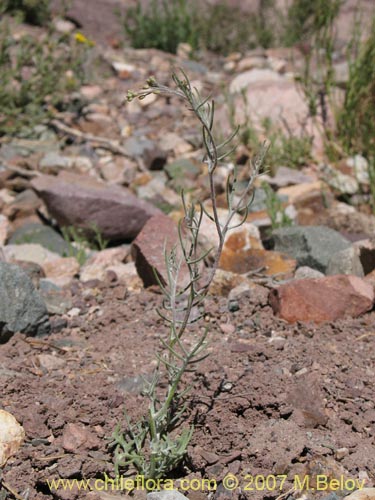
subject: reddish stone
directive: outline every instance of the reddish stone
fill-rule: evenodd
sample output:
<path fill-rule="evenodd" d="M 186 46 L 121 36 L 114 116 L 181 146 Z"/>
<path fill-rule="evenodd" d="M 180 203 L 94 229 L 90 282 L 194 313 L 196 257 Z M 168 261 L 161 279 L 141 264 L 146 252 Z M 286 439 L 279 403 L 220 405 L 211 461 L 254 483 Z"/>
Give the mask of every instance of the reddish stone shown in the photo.
<path fill-rule="evenodd" d="M 164 248 L 168 254 L 175 245 L 178 250 L 180 245 L 177 226 L 171 218 L 164 215 L 156 215 L 149 219 L 133 243 L 131 252 L 136 264 L 137 271 L 143 282 L 145 287 L 158 284 L 154 271 L 154 269 L 163 283 L 167 283 L 167 273 Z M 189 274 L 186 264 L 183 263 L 179 275 L 179 285 L 186 284 Z"/>
<path fill-rule="evenodd" d="M 270 292 L 269 301 L 275 314 L 288 322 L 305 321 L 312 321 L 318 323 L 335 320 L 346 317 L 356 317 L 372 309 L 374 302 L 374 291 L 372 286 L 361 278 L 350 275 L 337 275 L 316 279 L 309 279 L 297 280 L 280 286 Z"/>

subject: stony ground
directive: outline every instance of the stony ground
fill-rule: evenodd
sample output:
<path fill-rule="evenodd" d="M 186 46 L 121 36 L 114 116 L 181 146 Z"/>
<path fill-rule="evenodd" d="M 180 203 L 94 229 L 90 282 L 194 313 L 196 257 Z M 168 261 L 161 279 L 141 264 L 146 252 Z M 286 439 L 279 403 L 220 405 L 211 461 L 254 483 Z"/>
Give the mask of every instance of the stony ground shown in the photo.
<path fill-rule="evenodd" d="M 208 196 L 199 132 L 190 113 L 174 99 L 156 98 L 124 105 L 128 88 L 138 88 L 150 74 L 169 84 L 172 67 L 182 66 L 200 91 L 217 95 L 219 123 L 223 134 L 229 127 L 222 86 L 232 89 L 240 119 L 244 104 L 235 91 L 244 86 L 254 98 L 259 114 L 280 116 L 280 109 L 295 132 L 307 107 L 289 75 L 301 54 L 289 55 L 281 49 L 191 61 L 183 51 L 176 57 L 153 50 L 114 49 L 112 33 L 102 29 L 95 50 L 106 70 L 72 97 L 79 110 L 57 114 L 53 125 L 37 127 L 32 138 L 1 137 L 0 160 L 1 315 L 0 354 L 1 409 L 13 414 L 26 431 L 25 443 L 0 471 L 0 499 L 90 499 L 112 500 L 128 496 L 125 492 L 58 489 L 51 491 L 46 480 L 57 479 L 95 480 L 114 475 L 111 436 L 116 424 L 123 421 L 124 407 L 133 422 L 144 416 L 143 378 L 151 376 L 165 326 L 155 311 L 163 299 L 157 286 L 149 286 L 152 265 L 164 276 L 162 248 L 165 236 L 176 237 L 175 221 L 182 215 L 178 189 L 181 185 L 204 201 Z M 277 230 L 270 239 L 270 221 L 263 194 L 257 194 L 245 226 L 226 242 L 218 276 L 207 299 L 203 324 L 209 328 L 208 356 L 183 383 L 191 384 L 186 425 L 193 423 L 195 429 L 184 465 L 172 474 L 175 479 L 216 479 L 217 491 L 187 491 L 189 499 L 270 499 L 292 498 L 337 500 L 358 487 L 349 482 L 336 490 L 317 483 L 319 474 L 328 480 L 355 480 L 368 487 L 375 486 L 374 322 L 375 219 L 368 205 L 369 179 L 362 159 L 345 159 L 333 166 L 322 166 L 321 143 L 315 134 L 314 157 L 301 171 L 280 168 L 276 176 L 263 176 L 279 196 L 295 226 Z M 62 226 L 86 227 L 94 221 L 110 247 L 101 251 L 70 245 L 61 235 Z M 99 18 L 112 2 L 106 1 L 86 19 L 87 35 L 94 36 Z M 226 208 L 222 193 L 228 167 L 218 171 L 217 187 L 221 211 Z M 235 159 L 246 170 L 253 151 L 241 146 Z M 238 477 L 239 486 L 232 492 L 224 486 L 229 473 Z M 206 223 L 202 230 L 205 245 L 216 241 Z M 192 328 L 184 341 L 193 344 L 200 326 Z M 77 17 L 84 15 L 81 1 L 72 2 Z M 20 290 L 18 311 L 9 290 Z M 306 475 L 310 482 L 302 493 L 300 485 Z M 25 271 L 16 280 L 14 264 Z M 13 26 L 14 32 L 31 28 Z M 144 490 L 131 495 L 144 498 Z"/>
<path fill-rule="evenodd" d="M 243 478 L 241 498 L 277 498 L 282 491 L 246 491 L 247 474 L 288 474 L 283 493 L 293 486 L 293 478 L 319 474 L 335 477 L 365 478 L 371 486 L 375 462 L 373 382 L 374 374 L 374 312 L 356 320 L 344 320 L 318 327 L 306 324 L 289 325 L 274 318 L 263 289 L 259 288 L 240 297 L 238 312 L 229 312 L 227 299 L 214 297 L 208 301 L 206 321 L 210 324 L 209 356 L 191 377 L 193 386 L 189 403 L 190 420 L 196 424 L 185 470 L 189 477 L 222 479 L 229 472 Z M 161 302 L 159 293 L 143 291 L 139 294 L 128 294 L 125 286 L 105 283 L 88 283 L 71 290 L 73 304 L 81 308 L 81 316 L 69 320 L 65 328 L 42 339 L 26 338 L 19 333 L 1 348 L 2 407 L 13 414 L 24 426 L 27 438 L 25 444 L 3 472 L 3 480 L 19 492 L 29 492 L 26 498 L 98 498 L 92 493 L 60 490 L 50 494 L 45 480 L 55 478 L 99 478 L 114 471 L 107 439 L 121 418 L 124 404 L 131 418 L 138 419 L 142 413 L 140 392 L 142 387 L 142 377 L 151 373 L 162 327 L 156 316 L 155 306 Z M 327 497 L 328 491 L 316 492 L 308 491 L 308 498 Z M 206 494 L 194 493 L 193 498 L 205 498 Z M 220 488 L 215 497 L 226 492 Z M 113 497 L 99 494 L 98 499 Z"/>

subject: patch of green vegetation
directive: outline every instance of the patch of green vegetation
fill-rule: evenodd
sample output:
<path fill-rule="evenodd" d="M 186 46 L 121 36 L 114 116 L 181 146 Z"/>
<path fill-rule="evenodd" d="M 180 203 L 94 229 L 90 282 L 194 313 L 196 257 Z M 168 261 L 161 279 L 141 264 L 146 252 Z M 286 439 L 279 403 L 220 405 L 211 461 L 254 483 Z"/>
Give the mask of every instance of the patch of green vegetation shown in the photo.
<path fill-rule="evenodd" d="M 160 1 L 156 0 L 151 0 L 149 7 L 143 7 L 141 2 L 137 2 L 137 6 L 128 8 L 124 17 L 124 29 L 134 48 L 155 48 L 175 54 L 179 43 L 184 42 L 190 43 L 193 48 L 196 48 L 198 42 L 196 29 L 194 25 L 194 15 L 186 0 L 173 0 L 169 1 L 165 0 Z"/>
<path fill-rule="evenodd" d="M 75 257 L 80 265 L 81 266 L 86 262 L 89 250 L 91 249 L 100 251 L 107 248 L 109 241 L 104 239 L 102 234 L 96 224 L 92 222 L 90 229 L 86 230 L 72 226 L 65 226 L 61 228 L 62 235 L 69 248 L 66 257 Z"/>
<path fill-rule="evenodd" d="M 255 13 L 246 13 L 241 8 L 230 6 L 225 0 L 213 5 L 200 6 L 198 3 L 195 8 L 196 16 L 196 27 L 198 34 L 199 47 L 221 54 L 226 55 L 232 52 L 245 52 L 250 49 L 260 46 L 267 48 L 273 45 L 274 37 L 273 22 L 270 15 L 270 11 L 274 4 L 274 0 L 261 0 L 258 9 Z"/>
<path fill-rule="evenodd" d="M 53 115 L 56 109 L 61 110 L 65 109 L 69 93 L 80 86 L 85 78 L 83 61 L 89 47 L 69 36 L 57 36 L 50 31 L 40 39 L 27 35 L 16 41 L 11 35 L 5 23 L 0 23 L 0 136 L 6 134 L 15 134 L 26 128 L 31 128 L 45 119 Z"/>
<path fill-rule="evenodd" d="M 128 8 L 123 19 L 125 32 L 133 48 L 155 48 L 175 54 L 179 43 L 189 43 L 195 51 L 201 48 L 225 55 L 231 52 L 248 50 L 257 46 L 270 47 L 274 40 L 274 29 L 269 14 L 274 5 L 274 0 L 262 0 L 256 13 L 245 13 L 242 9 L 231 6 L 224 0 L 214 5 L 206 4 L 197 1 L 179 0 L 152 0 L 148 7 L 143 7 L 140 2 L 134 7 Z"/>
<path fill-rule="evenodd" d="M 353 57 L 350 63 L 349 76 L 345 91 L 345 97 L 342 109 L 339 111 L 337 120 L 338 128 L 338 137 L 345 151 L 349 153 L 360 153 L 369 158 L 375 156 L 375 16 L 374 18 L 370 34 L 366 42 L 360 45 L 356 57 Z"/>
<path fill-rule="evenodd" d="M 277 8 L 274 0 L 260 0 L 256 12 L 247 12 L 242 8 L 231 6 L 226 0 L 222 0 L 212 5 L 194 0 L 152 0 L 146 8 L 139 1 L 136 7 L 128 8 L 123 19 L 125 32 L 132 46 L 136 48 L 155 48 L 175 54 L 179 43 L 189 43 L 195 51 L 202 48 L 225 55 L 232 52 L 243 52 L 259 46 L 266 48 L 279 45 L 291 46 L 302 41 L 310 40 L 314 35 L 329 26 L 338 14 L 342 0 L 293 0 L 286 13 Z"/>
<path fill-rule="evenodd" d="M 75 257 L 77 260 L 80 266 L 84 265 L 87 259 L 87 254 L 89 247 L 88 241 L 85 235 L 83 230 L 80 228 L 76 228 L 73 226 L 66 226 L 61 228 L 62 235 L 69 247 L 66 257 Z"/>
<path fill-rule="evenodd" d="M 292 225 L 293 221 L 287 214 L 283 206 L 282 201 L 277 194 L 267 182 L 262 182 L 262 187 L 266 195 L 266 204 L 268 216 L 270 217 L 271 223 L 271 230 L 273 230 L 284 227 L 288 227 Z"/>
<path fill-rule="evenodd" d="M 293 0 L 288 10 L 284 29 L 281 41 L 287 46 L 292 46 L 298 43 L 312 39 L 318 33 L 323 33 L 325 30 L 330 29 L 340 10 L 343 0 Z"/>
<path fill-rule="evenodd" d="M 2 0 L 2 5 L 0 8 L 0 13 L 9 13 L 16 16 L 18 18 L 23 22 L 25 22 L 36 25 L 46 25 L 49 21 L 51 16 L 50 7 L 50 0 Z"/>

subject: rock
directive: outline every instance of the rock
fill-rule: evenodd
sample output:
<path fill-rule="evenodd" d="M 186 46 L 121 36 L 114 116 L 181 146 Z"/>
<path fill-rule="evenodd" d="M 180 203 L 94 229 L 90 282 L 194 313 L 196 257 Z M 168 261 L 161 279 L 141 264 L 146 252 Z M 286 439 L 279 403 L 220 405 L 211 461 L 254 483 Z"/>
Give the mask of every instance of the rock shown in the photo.
<path fill-rule="evenodd" d="M 136 68 L 134 65 L 124 62 L 118 61 L 114 61 L 113 63 L 112 61 L 112 66 L 117 76 L 121 79 L 128 79 L 136 72 Z"/>
<path fill-rule="evenodd" d="M 375 238 L 373 237 L 370 239 L 356 241 L 353 246 L 359 251 L 359 258 L 363 269 L 364 275 L 371 273 L 375 268 Z"/>
<path fill-rule="evenodd" d="M 322 184 L 320 180 L 315 182 L 311 182 L 298 184 L 285 187 L 279 189 L 277 193 L 280 196 L 287 196 L 288 202 L 293 204 L 297 204 L 303 203 L 304 200 L 309 199 L 313 195 L 314 195 L 318 192 L 320 196 L 322 189 Z"/>
<path fill-rule="evenodd" d="M 111 183 L 115 183 L 123 185 L 127 184 L 128 186 L 130 183 L 131 185 L 136 173 L 137 167 L 136 163 L 128 159 L 123 157 L 118 157 L 106 156 L 99 159 L 97 166 L 100 170 L 101 175 L 103 179 Z"/>
<path fill-rule="evenodd" d="M 375 234 L 375 216 L 373 215 L 357 212 L 355 208 L 344 203 L 335 203 L 332 207 L 328 209 L 326 216 L 325 224 L 333 229 L 353 235 L 357 234 L 361 235 L 362 240 L 365 235 L 369 236 Z"/>
<path fill-rule="evenodd" d="M 65 450 L 72 453 L 79 453 L 79 449 L 95 449 L 99 447 L 100 443 L 98 437 L 91 432 L 88 427 L 79 424 L 73 423 L 69 423 L 65 426 L 62 438 L 62 445 Z"/>
<path fill-rule="evenodd" d="M 65 19 L 60 19 L 58 18 L 53 20 L 53 24 L 55 29 L 60 33 L 66 34 L 71 33 L 76 29 L 76 28 L 75 24 L 70 21 Z"/>
<path fill-rule="evenodd" d="M 373 286 L 375 292 L 375 270 L 365 276 L 365 281 L 369 283 L 369 284 Z"/>
<path fill-rule="evenodd" d="M 169 132 L 164 134 L 163 135 L 159 142 L 159 146 L 162 150 L 169 151 L 173 151 L 175 156 L 183 155 L 189 152 L 193 149 L 191 144 L 186 141 L 182 137 L 177 134 L 173 132 Z"/>
<path fill-rule="evenodd" d="M 164 167 L 164 170 L 167 174 L 170 180 L 170 184 L 174 190 L 178 192 L 183 188 L 184 189 L 194 188 L 196 185 L 198 176 L 201 172 L 201 165 L 197 162 L 190 159 L 186 159 L 182 158 L 170 163 Z"/>
<path fill-rule="evenodd" d="M 128 189 L 113 185 L 107 185 L 91 178 L 65 172 L 61 172 L 57 177 L 44 175 L 32 180 L 32 185 L 45 202 L 52 217 L 56 219 L 60 226 L 71 226 L 88 230 L 95 224 L 103 238 L 115 242 L 133 239 L 139 232 L 150 217 L 159 213 L 158 209 L 134 196 Z"/>
<path fill-rule="evenodd" d="M 246 101 L 241 94 L 234 97 L 235 122 L 241 124 L 247 122 L 249 115 L 256 129 L 264 130 L 263 122 L 265 118 L 269 119 L 274 126 L 285 130 L 285 122 L 292 134 L 299 137 L 307 134 L 314 138 L 313 145 L 320 150 L 322 149 L 322 142 L 317 129 L 309 115 L 309 110 L 306 100 L 295 82 L 269 69 L 256 69 L 236 76 L 230 85 L 230 93 L 238 93 L 242 90 L 245 94 Z"/>
<path fill-rule="evenodd" d="M 25 244 L 13 245 L 8 245 L 3 248 L 4 253 L 8 261 L 21 261 L 30 262 L 38 264 L 42 267 L 46 263 L 57 259 L 60 257 L 59 254 L 50 251 L 38 244 L 34 243 L 23 243 Z"/>
<path fill-rule="evenodd" d="M 46 305 L 49 315 L 59 315 L 66 314 L 68 310 L 72 309 L 72 301 L 68 294 L 65 290 L 61 290 L 58 286 L 46 279 L 40 279 L 40 293 Z"/>
<path fill-rule="evenodd" d="M 329 261 L 326 271 L 326 275 L 335 275 L 340 274 L 353 275 L 363 277 L 364 273 L 360 258 L 360 252 L 359 247 L 351 246 L 332 255 L 331 259 Z"/>
<path fill-rule="evenodd" d="M 240 248 L 248 249 L 253 246 L 255 248 L 262 248 L 262 247 L 259 229 L 253 224 L 249 222 L 245 222 L 239 227 L 228 232 L 225 240 L 224 247 L 229 239 L 229 247 L 236 248 L 238 244 Z M 200 244 L 206 249 L 218 247 L 219 240 L 214 222 L 204 215 L 201 223 L 200 232 Z M 218 217 L 221 224 L 225 223 L 227 219 L 228 213 L 226 209 L 218 208 Z M 231 222 L 232 226 L 235 226 L 242 223 L 242 218 L 236 213 Z M 209 209 L 208 212 L 212 215 Z"/>
<path fill-rule="evenodd" d="M 190 59 L 193 51 L 193 49 L 189 43 L 179 43 L 177 47 L 177 49 L 176 53 L 178 58 L 185 59 Z"/>
<path fill-rule="evenodd" d="M 31 280 L 35 288 L 39 288 L 41 279 L 45 278 L 45 274 L 42 266 L 34 262 L 24 261 L 19 260 L 15 260 L 11 262 L 15 264 L 21 268 L 27 275 Z"/>
<path fill-rule="evenodd" d="M 101 86 L 97 85 L 82 85 L 80 89 L 80 93 L 84 98 L 88 100 L 92 100 L 98 97 L 103 92 L 103 88 Z"/>
<path fill-rule="evenodd" d="M 375 500 L 375 488 L 365 488 L 358 490 L 345 497 L 345 500 Z"/>
<path fill-rule="evenodd" d="M 359 191 L 359 186 L 358 182 L 355 177 L 348 175 L 344 174 L 339 170 L 328 165 L 324 165 L 322 168 L 322 174 L 323 172 L 325 182 L 332 188 L 339 192 L 341 194 L 346 194 L 353 195 Z"/>
<path fill-rule="evenodd" d="M 294 408 L 293 415 L 293 420 L 304 427 L 310 428 L 314 428 L 320 425 L 324 426 L 328 422 L 328 417 L 325 412 L 324 399 L 319 386 L 319 382 L 316 376 L 312 375 L 306 375 L 299 378 L 295 383 L 291 385 L 288 392 L 287 401 Z"/>
<path fill-rule="evenodd" d="M 108 270 L 124 262 L 129 254 L 130 250 L 126 247 L 117 247 L 115 248 L 105 249 L 96 253 L 87 260 L 81 270 L 80 278 L 83 282 L 97 279 L 101 281 L 105 280 Z"/>
<path fill-rule="evenodd" d="M 80 265 L 75 257 L 63 257 L 46 263 L 42 266 L 46 276 L 49 281 L 60 287 L 62 287 L 69 284 L 76 275 L 78 275 L 80 269 Z"/>
<path fill-rule="evenodd" d="M 62 169 L 71 168 L 73 163 L 71 158 L 66 156 L 61 155 L 59 152 L 48 152 L 41 160 L 39 164 L 39 168 L 43 173 L 56 174 Z"/>
<path fill-rule="evenodd" d="M 263 176 L 262 175 L 262 179 L 268 182 L 272 186 L 278 189 L 284 187 L 292 185 L 308 184 L 314 182 L 314 179 L 310 176 L 302 173 L 302 172 L 295 169 L 283 166 L 280 166 L 277 170 L 275 177 Z"/>
<path fill-rule="evenodd" d="M 132 244 L 131 252 L 135 262 L 138 273 L 146 287 L 159 284 L 155 275 L 155 271 L 164 284 L 168 283 L 164 249 L 169 253 L 176 244 L 177 248 L 177 259 L 180 254 L 178 250 L 179 246 L 179 240 L 177 227 L 173 220 L 165 215 L 159 215 L 151 218 L 145 225 L 142 230 Z M 179 285 L 186 284 L 189 277 L 189 273 L 186 264 L 183 263 L 180 270 L 179 277 Z"/>
<path fill-rule="evenodd" d="M 116 281 L 125 284 L 128 290 L 132 290 L 137 291 L 141 290 L 143 285 L 141 280 L 139 276 L 134 262 L 125 263 L 119 263 L 111 266 L 106 269 L 106 277 L 110 276 L 112 272 L 114 274 Z"/>
<path fill-rule="evenodd" d="M 352 171 L 352 173 L 359 183 L 363 185 L 369 185 L 370 183 L 369 167 L 368 162 L 363 156 L 359 155 L 355 155 L 354 157 L 351 157 L 346 160 L 346 164 L 348 168 Z"/>
<path fill-rule="evenodd" d="M 70 245 L 66 242 L 62 236 L 50 227 L 42 224 L 34 223 L 26 223 L 17 229 L 13 234 L 9 241 L 9 244 L 16 244 L 16 245 L 28 243 L 38 244 L 50 251 L 58 254 L 61 256 L 65 256 L 69 254 L 70 250 Z"/>
<path fill-rule="evenodd" d="M 129 156 L 139 161 L 141 160 L 144 167 L 150 170 L 161 170 L 165 164 L 167 159 L 167 155 L 165 151 L 161 150 L 154 142 L 146 138 L 142 137 L 129 137 L 125 142 L 124 147 L 127 152 Z"/>
<path fill-rule="evenodd" d="M 35 215 L 37 210 L 41 207 L 42 203 L 34 191 L 30 189 L 26 189 L 17 195 L 14 199 L 10 201 L 4 212 L 9 218 L 11 220 L 19 219 L 27 217 L 31 217 Z"/>
<path fill-rule="evenodd" d="M 240 74 L 235 77 L 230 84 L 229 90 L 232 94 L 241 92 L 242 90 L 246 90 L 252 85 L 257 84 L 260 82 L 264 83 L 267 82 L 284 82 L 285 78 L 281 76 L 277 73 L 267 68 L 263 69 L 257 69 L 251 69 Z"/>
<path fill-rule="evenodd" d="M 55 355 L 49 354 L 39 354 L 37 357 L 39 364 L 41 368 L 47 371 L 57 370 L 62 368 L 66 365 L 66 361 L 62 358 Z"/>
<path fill-rule="evenodd" d="M 355 276 L 337 275 L 316 279 L 297 280 L 280 286 L 270 292 L 269 301 L 276 315 L 289 322 L 303 321 L 307 322 L 312 321 L 318 323 L 335 320 L 347 317 L 357 317 L 373 308 L 374 298 L 374 290 L 370 284 Z"/>
<path fill-rule="evenodd" d="M 22 426 L 17 421 L 12 414 L 0 409 L 0 467 L 3 467 L 11 456 L 15 455 L 25 439 L 25 432 Z"/>
<path fill-rule="evenodd" d="M 226 252 L 221 257 L 219 264 L 220 268 L 229 271 L 240 274 L 247 273 L 259 269 L 261 273 L 270 276 L 282 274 L 292 274 L 296 267 L 296 261 L 286 255 L 279 252 L 269 251 L 262 249 L 251 249 L 247 250 L 242 250 L 230 253 L 231 252 Z"/>
<path fill-rule="evenodd" d="M 217 295 L 227 297 L 231 290 L 235 288 L 245 282 L 245 286 L 249 286 L 250 281 L 244 276 L 228 271 L 218 268 L 215 274 L 212 282 L 209 289 L 209 293 L 212 295 Z"/>
<path fill-rule="evenodd" d="M 315 279 L 324 277 L 324 274 L 317 270 L 309 267 L 307 266 L 301 266 L 296 270 L 295 275 L 295 279 Z"/>
<path fill-rule="evenodd" d="M 335 81 L 335 85 L 337 85 L 342 86 L 347 84 L 349 78 L 350 72 L 349 64 L 346 60 L 344 61 L 336 62 L 333 67 L 333 72 Z"/>
<path fill-rule="evenodd" d="M 16 332 L 20 332 L 30 335 L 40 335 L 48 333 L 50 329 L 48 318 L 48 313 L 45 304 L 33 285 L 31 281 L 23 270 L 16 265 L 0 262 L 0 342 L 5 342 Z"/>
<path fill-rule="evenodd" d="M 251 70 L 255 68 L 259 69 L 263 69 L 267 67 L 267 61 L 266 57 L 260 56 L 248 56 L 243 58 L 238 62 L 237 67 L 237 71 L 241 73 L 247 71 Z"/>
<path fill-rule="evenodd" d="M 0 246 L 4 245 L 8 239 L 11 227 L 8 219 L 5 215 L 1 214 L 0 215 Z"/>
<path fill-rule="evenodd" d="M 165 172 L 155 172 L 155 174 L 147 184 L 141 185 L 136 187 L 136 193 L 139 198 L 147 201 L 164 211 L 167 212 L 173 207 L 180 207 L 181 203 L 181 197 L 172 189 L 166 185 L 166 181 L 163 177 Z"/>
<path fill-rule="evenodd" d="M 188 500 L 186 496 L 185 496 L 177 490 L 161 490 L 159 491 L 154 491 L 150 493 L 147 494 L 147 500 Z M 360 499 L 363 500 L 365 499 Z"/>
<path fill-rule="evenodd" d="M 324 226 L 295 226 L 291 227 L 281 228 L 273 231 L 272 236 L 274 243 L 274 250 L 281 252 L 290 256 L 297 260 L 299 266 L 308 266 L 325 273 L 327 267 L 330 259 L 333 254 L 350 246 L 350 242 L 337 232 Z"/>
<path fill-rule="evenodd" d="M 341 460 L 347 456 L 349 455 L 349 449 L 345 447 L 341 448 L 336 449 L 335 453 L 335 457 L 337 460 Z"/>

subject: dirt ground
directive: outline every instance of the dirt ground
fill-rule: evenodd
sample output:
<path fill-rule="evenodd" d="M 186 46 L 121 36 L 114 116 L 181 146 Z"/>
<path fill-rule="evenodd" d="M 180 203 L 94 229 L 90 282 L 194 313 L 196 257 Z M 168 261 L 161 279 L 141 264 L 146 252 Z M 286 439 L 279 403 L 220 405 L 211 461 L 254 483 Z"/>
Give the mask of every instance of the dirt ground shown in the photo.
<path fill-rule="evenodd" d="M 205 321 L 209 326 L 209 356 L 190 377 L 193 386 L 189 400 L 189 420 L 196 425 L 185 467 L 176 474 L 180 477 L 215 479 L 219 485 L 213 497 L 274 499 L 298 484 L 306 474 L 312 478 L 306 498 L 321 498 L 328 494 L 330 490 L 315 491 L 315 476 L 320 473 L 328 478 L 365 478 L 369 486 L 375 479 L 375 422 L 374 393 L 375 349 L 374 312 L 355 320 L 347 320 L 318 327 L 311 325 L 289 325 L 275 318 L 267 302 L 267 288 L 257 287 L 239 297 L 237 311 L 230 313 L 226 297 L 212 297 L 207 301 Z M 42 339 L 26 338 L 19 333 L 0 349 L 0 372 L 3 408 L 13 414 L 25 428 L 27 438 L 25 444 L 3 470 L 3 481 L 24 498 L 31 500 L 49 498 L 117 498 L 112 491 L 97 496 L 86 491 L 49 490 L 46 480 L 55 478 L 86 479 L 113 475 L 113 461 L 108 438 L 122 416 L 124 404 L 130 417 L 135 420 L 143 414 L 142 377 L 152 373 L 156 350 L 160 347 L 159 336 L 165 328 L 155 312 L 162 296 L 155 290 L 134 293 L 115 283 L 90 282 L 83 285 L 76 282 L 70 289 L 74 306 L 81 308 L 81 314 L 68 320 L 66 327 Z M 241 486 L 233 492 L 226 491 L 221 482 L 228 473 L 237 475 Z M 251 476 L 262 475 L 271 477 L 263 491 L 261 481 L 251 484 Z M 275 488 L 271 475 L 289 475 L 280 492 L 280 478 Z M 191 492 L 190 499 L 207 498 L 208 492 Z M 54 320 L 55 330 L 64 326 L 60 317 Z M 348 491 L 335 492 L 340 496 Z"/>

